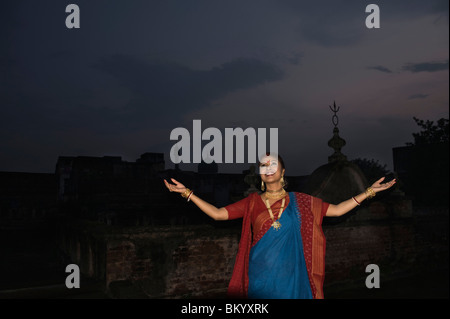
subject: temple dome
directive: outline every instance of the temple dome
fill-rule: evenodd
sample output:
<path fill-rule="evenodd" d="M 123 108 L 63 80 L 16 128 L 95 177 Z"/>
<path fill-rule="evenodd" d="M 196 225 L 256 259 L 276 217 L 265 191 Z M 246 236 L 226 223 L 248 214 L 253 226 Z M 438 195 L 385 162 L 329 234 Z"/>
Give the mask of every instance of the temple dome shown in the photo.
<path fill-rule="evenodd" d="M 337 204 L 365 191 L 368 186 L 368 183 L 366 178 L 359 167 L 355 164 L 346 160 L 339 160 L 328 163 L 317 168 L 310 176 L 305 186 L 304 192 L 313 196 L 320 198 L 326 202 L 333 204 Z"/>

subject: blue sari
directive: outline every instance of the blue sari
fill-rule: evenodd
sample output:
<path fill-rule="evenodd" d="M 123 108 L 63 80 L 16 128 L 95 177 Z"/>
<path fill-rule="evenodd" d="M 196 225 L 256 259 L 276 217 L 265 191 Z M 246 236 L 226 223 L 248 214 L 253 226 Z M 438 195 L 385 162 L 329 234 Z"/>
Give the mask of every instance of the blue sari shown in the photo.
<path fill-rule="evenodd" d="M 301 232 L 301 215 L 295 203 L 295 195 L 289 192 L 290 200 L 279 221 L 283 227 L 277 230 L 271 227 L 257 243 L 251 248 L 249 258 L 248 279 L 249 277 L 248 298 L 267 299 L 312 299 L 313 297 L 304 256 Z"/>

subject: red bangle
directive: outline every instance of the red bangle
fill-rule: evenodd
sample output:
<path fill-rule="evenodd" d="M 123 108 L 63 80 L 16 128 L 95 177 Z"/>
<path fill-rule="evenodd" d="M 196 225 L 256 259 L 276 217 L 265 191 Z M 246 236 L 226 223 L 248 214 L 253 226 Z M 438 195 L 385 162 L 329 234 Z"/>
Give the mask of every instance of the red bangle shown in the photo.
<path fill-rule="evenodd" d="M 357 204 L 359 207 L 360 203 L 355 199 L 357 198 L 353 197 L 352 198 Z"/>
<path fill-rule="evenodd" d="M 187 200 L 189 203 L 191 195 L 193 194 L 193 190 L 192 190 L 187 197 Z"/>

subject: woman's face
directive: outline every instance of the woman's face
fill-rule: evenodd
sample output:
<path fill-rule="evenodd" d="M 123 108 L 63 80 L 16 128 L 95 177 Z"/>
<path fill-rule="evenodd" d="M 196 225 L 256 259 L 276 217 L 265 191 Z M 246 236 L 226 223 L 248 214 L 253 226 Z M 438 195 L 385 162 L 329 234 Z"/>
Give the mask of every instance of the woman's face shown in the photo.
<path fill-rule="evenodd" d="M 275 182 L 280 180 L 282 175 L 284 174 L 284 169 L 281 168 L 281 165 L 279 165 L 278 158 L 273 156 L 268 155 L 270 156 L 264 156 L 261 160 L 260 164 L 259 165 L 259 172 L 262 180 L 266 183 L 270 183 Z"/>

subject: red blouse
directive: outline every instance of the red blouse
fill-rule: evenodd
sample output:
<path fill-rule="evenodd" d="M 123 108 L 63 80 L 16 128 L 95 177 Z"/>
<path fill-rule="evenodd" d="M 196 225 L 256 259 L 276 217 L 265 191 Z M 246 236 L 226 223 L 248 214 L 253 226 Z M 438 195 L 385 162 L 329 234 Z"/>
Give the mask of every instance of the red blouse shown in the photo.
<path fill-rule="evenodd" d="M 261 196 L 257 196 L 253 211 L 251 213 L 251 223 L 253 231 L 253 246 L 259 240 L 272 223 L 268 210 Z M 228 219 L 231 220 L 239 218 L 243 218 L 246 209 L 249 203 L 250 197 L 249 196 L 235 203 L 229 205 L 225 207 L 228 212 Z M 275 220 L 279 219 L 278 218 L 279 212 L 282 202 L 282 198 L 271 205 L 271 207 Z M 329 203 L 322 202 L 322 216 L 325 216 L 327 210 L 329 206 Z M 285 199 L 285 210 L 291 200 L 288 194 L 286 194 Z M 264 229 L 263 233 L 260 232 Z"/>

